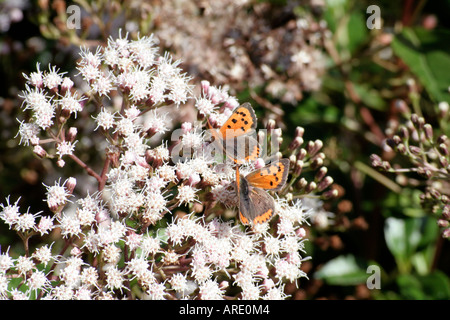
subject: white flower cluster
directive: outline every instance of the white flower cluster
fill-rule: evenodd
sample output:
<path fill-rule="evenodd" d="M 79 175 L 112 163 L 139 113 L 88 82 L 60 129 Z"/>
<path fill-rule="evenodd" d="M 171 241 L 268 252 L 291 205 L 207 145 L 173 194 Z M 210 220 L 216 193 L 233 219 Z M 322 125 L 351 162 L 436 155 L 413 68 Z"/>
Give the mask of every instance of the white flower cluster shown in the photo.
<path fill-rule="evenodd" d="M 98 192 L 83 197 L 75 196 L 76 179 L 71 178 L 47 187 L 47 204 L 53 215 L 20 213 L 18 203 L 1 205 L 0 219 L 27 241 L 31 236 L 42 236 L 54 232 L 53 241 L 58 236 L 64 248 L 53 243 L 27 249 L 26 255 L 15 258 L 9 251 L 0 254 L 0 297 L 16 299 L 94 299 L 136 298 L 145 299 L 224 299 L 232 292 L 238 292 L 239 299 L 285 299 L 284 285 L 306 275 L 301 269 L 305 231 L 302 227 L 308 214 L 300 202 L 275 197 L 276 213 L 270 228 L 268 223 L 245 227 L 237 220 L 220 214 L 237 205 L 237 196 L 234 189 L 235 169 L 227 164 L 220 164 L 202 151 L 207 144 L 204 124 L 182 123 L 180 134 L 172 146 L 164 140 L 152 148 L 148 140 L 154 133 L 169 131 L 168 116 L 159 114 L 157 107 L 166 104 L 183 105 L 192 94 L 187 75 L 181 73 L 180 62 L 175 61 L 167 54 L 160 56 L 152 36 L 133 41 L 121 38 L 108 40 L 108 45 L 93 52 L 83 47 L 78 68 L 81 76 L 89 84 L 90 92 L 79 94 L 71 81 L 53 68 L 46 72 L 39 71 L 28 76 L 27 90 L 23 94 L 25 110 L 30 109 L 33 115 L 29 123 L 21 122 L 19 132 L 22 144 L 40 147 L 40 131 L 47 131 L 55 143 L 55 152 L 58 157 L 74 153 L 76 129 L 63 130 L 64 123 L 58 123 L 58 133 L 52 131 L 58 115 L 66 117 L 86 112 L 82 104 L 103 101 L 91 117 L 96 123 L 95 134 L 104 134 L 108 143 L 105 169 L 102 174 L 88 173 L 96 177 L 99 183 Z M 202 81 L 201 97 L 195 97 L 195 106 L 199 113 L 208 117 L 214 126 L 220 126 L 240 103 L 224 90 Z M 105 102 L 112 100 L 114 89 L 124 97 L 119 111 Z M 175 158 L 172 151 L 177 145 L 183 150 L 194 150 L 190 157 Z M 23 280 L 18 288 L 11 285 L 14 273 Z M 149 123 L 142 123 L 142 115 L 150 110 Z M 41 157 L 48 155 L 41 149 Z M 51 252 L 58 246 L 58 254 Z"/>

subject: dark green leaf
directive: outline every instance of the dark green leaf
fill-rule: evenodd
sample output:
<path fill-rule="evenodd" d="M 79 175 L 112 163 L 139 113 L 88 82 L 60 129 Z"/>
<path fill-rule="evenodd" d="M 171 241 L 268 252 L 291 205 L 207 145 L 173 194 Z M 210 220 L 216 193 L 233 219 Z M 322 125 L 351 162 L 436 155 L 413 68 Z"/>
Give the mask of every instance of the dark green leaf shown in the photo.
<path fill-rule="evenodd" d="M 450 102 L 450 93 L 447 91 L 450 83 L 450 74 L 448 71 L 450 68 L 450 32 L 446 30 L 435 30 L 431 31 L 420 28 L 411 29 L 407 27 L 402 33 L 396 36 L 392 44 L 393 51 L 397 55 L 404 61 L 425 87 L 432 98 L 437 102 L 445 101 Z"/>

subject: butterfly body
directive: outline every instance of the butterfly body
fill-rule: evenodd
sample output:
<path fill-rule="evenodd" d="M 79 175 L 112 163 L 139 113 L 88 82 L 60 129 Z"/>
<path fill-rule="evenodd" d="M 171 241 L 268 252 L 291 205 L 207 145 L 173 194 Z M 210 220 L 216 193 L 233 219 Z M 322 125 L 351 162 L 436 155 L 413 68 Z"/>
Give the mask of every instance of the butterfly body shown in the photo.
<path fill-rule="evenodd" d="M 289 159 L 282 159 L 259 169 L 255 170 L 246 176 L 241 175 L 237 166 L 236 171 L 236 183 L 239 201 L 239 218 L 243 224 L 248 224 L 251 222 L 255 224 L 263 223 L 269 220 L 275 212 L 275 203 L 272 197 L 264 190 L 270 190 L 275 191 L 280 189 L 285 183 L 287 179 L 289 168 Z"/>

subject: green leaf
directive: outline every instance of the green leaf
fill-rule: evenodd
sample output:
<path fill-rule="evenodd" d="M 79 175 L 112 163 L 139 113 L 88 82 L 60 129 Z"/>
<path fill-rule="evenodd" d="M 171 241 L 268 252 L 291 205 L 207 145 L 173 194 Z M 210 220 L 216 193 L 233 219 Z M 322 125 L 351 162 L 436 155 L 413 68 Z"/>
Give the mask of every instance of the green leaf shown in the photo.
<path fill-rule="evenodd" d="M 350 15 L 347 26 L 348 40 L 348 50 L 353 53 L 363 44 L 367 42 L 369 38 L 368 35 L 368 29 L 366 26 L 365 14 L 361 11 L 355 11 Z"/>
<path fill-rule="evenodd" d="M 398 218 L 390 217 L 386 219 L 384 233 L 387 246 L 394 257 L 401 273 L 407 273 L 413 264 L 422 275 L 428 273 L 431 267 L 434 246 L 438 235 L 438 230 L 435 220 L 429 217 L 417 218 Z"/>
<path fill-rule="evenodd" d="M 329 261 L 323 265 L 323 267 L 314 274 L 314 278 L 324 280 L 327 284 L 332 285 L 341 285 L 339 286 L 354 285 L 363 283 L 367 280 L 368 276 L 366 272 L 367 268 L 367 264 L 362 262 L 358 260 L 352 255 L 348 255 L 344 256 L 339 256 Z"/>
<path fill-rule="evenodd" d="M 416 299 L 448 300 L 450 297 L 450 285 L 449 278 L 443 273 L 439 271 L 434 272 L 434 273 L 422 276 L 408 274 L 400 275 L 396 280 L 400 294 L 407 299 Z"/>
<path fill-rule="evenodd" d="M 417 246 L 420 240 L 420 234 L 413 226 L 414 222 L 418 220 L 414 219 L 403 219 L 390 217 L 385 220 L 385 230 L 384 228 L 386 242 L 388 247 L 393 255 L 399 257 L 409 257 L 414 250 Z"/>
<path fill-rule="evenodd" d="M 437 271 L 433 273 L 425 276 L 420 277 L 421 282 L 423 290 L 428 298 L 435 300 L 439 299 L 440 300 L 446 300 L 450 299 L 450 283 L 449 279 L 447 275 L 440 271 Z"/>
<path fill-rule="evenodd" d="M 450 93 L 447 91 L 450 84 L 450 74 L 448 71 L 450 68 L 450 32 L 446 30 L 442 30 L 436 29 L 431 31 L 420 28 L 405 28 L 402 33 L 395 37 L 392 46 L 394 53 L 400 57 L 407 65 L 424 86 L 432 98 L 437 102 L 445 101 L 450 102 Z"/>
<path fill-rule="evenodd" d="M 386 111 L 386 102 L 381 96 L 379 91 L 372 88 L 369 85 L 354 83 L 354 88 L 359 97 L 361 97 L 362 102 L 366 105 L 376 110 L 381 111 Z"/>
<path fill-rule="evenodd" d="M 406 274 L 404 274 L 399 276 L 396 280 L 397 280 L 397 284 L 399 288 L 400 293 L 404 298 L 414 300 L 420 300 L 425 298 L 425 294 L 424 294 L 422 289 L 421 284 L 418 278 L 412 275 Z"/>

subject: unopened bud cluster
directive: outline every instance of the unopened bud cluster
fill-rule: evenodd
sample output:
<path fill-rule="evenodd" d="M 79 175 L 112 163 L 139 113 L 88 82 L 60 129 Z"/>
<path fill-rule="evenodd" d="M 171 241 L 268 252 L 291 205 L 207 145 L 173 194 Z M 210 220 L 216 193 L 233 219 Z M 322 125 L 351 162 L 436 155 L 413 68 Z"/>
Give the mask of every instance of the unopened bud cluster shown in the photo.
<path fill-rule="evenodd" d="M 386 172 L 396 173 L 400 175 L 407 173 L 415 173 L 426 181 L 425 191 L 420 197 L 423 206 L 430 209 L 432 213 L 442 215 L 438 223 L 443 229 L 443 237 L 450 237 L 450 229 L 445 221 L 450 221 L 449 185 L 450 171 L 449 141 L 446 135 L 438 133 L 432 124 L 426 122 L 425 118 L 413 113 L 410 117 L 407 123 L 398 127 L 398 133 L 386 140 L 386 144 L 397 153 L 407 158 L 411 164 L 411 167 L 404 168 L 391 164 L 390 161 L 383 160 L 379 155 L 372 154 L 370 158 L 372 166 Z M 408 181 L 408 179 L 401 179 L 398 181 Z"/>
<path fill-rule="evenodd" d="M 324 199 L 331 199 L 337 197 L 338 193 L 336 189 L 329 189 L 332 185 L 334 181 L 332 177 L 328 175 L 327 176 L 328 170 L 324 163 L 326 158 L 325 154 L 322 151 L 323 143 L 321 140 L 309 141 L 305 144 L 303 138 L 304 128 L 298 126 L 295 131 L 295 135 L 291 143 L 289 144 L 288 149 L 285 153 L 289 155 L 290 164 L 293 171 L 291 183 L 292 190 L 301 195 L 306 196 L 309 194 L 320 194 L 320 197 Z"/>

